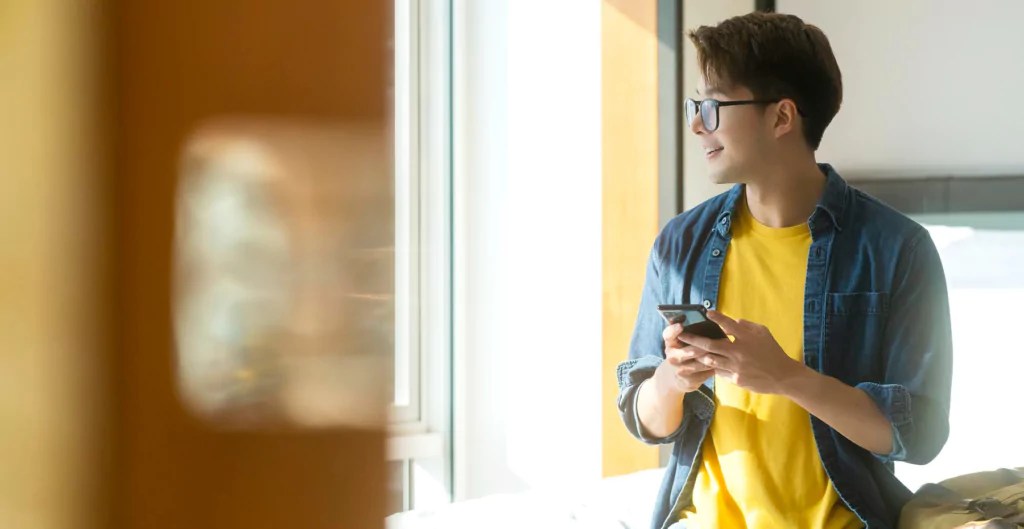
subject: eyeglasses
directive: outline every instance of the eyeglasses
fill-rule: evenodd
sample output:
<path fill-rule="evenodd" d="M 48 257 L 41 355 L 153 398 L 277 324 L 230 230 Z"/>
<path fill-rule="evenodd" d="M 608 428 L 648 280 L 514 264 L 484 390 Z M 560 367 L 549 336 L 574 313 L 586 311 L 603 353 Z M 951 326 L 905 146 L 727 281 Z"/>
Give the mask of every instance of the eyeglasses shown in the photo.
<path fill-rule="evenodd" d="M 713 99 L 706 99 L 699 101 L 689 98 L 685 99 L 685 113 L 688 126 L 692 126 L 694 118 L 695 118 L 699 109 L 704 128 L 709 132 L 715 131 L 719 125 L 719 107 L 758 104 L 772 104 L 781 101 L 781 99 L 769 100 L 720 101 Z"/>

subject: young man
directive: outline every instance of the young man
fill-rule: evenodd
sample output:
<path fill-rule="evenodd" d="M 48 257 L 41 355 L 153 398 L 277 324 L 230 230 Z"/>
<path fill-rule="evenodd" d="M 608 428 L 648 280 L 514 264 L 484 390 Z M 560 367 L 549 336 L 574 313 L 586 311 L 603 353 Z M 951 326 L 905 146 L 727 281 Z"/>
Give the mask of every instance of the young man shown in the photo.
<path fill-rule="evenodd" d="M 951 332 L 944 274 L 935 246 L 924 228 L 849 185 L 828 165 L 815 163 L 815 153 L 827 126 L 839 110 L 842 96 L 841 73 L 824 33 L 794 16 L 756 13 L 690 32 L 704 76 L 697 100 L 685 100 L 690 131 L 701 139 L 712 181 L 738 185 L 671 221 L 654 243 L 628 360 L 619 366 L 619 407 L 625 424 L 636 437 L 650 444 L 675 443 L 656 506 L 652 529 L 678 526 L 710 528 L 892 528 L 910 493 L 893 475 L 893 462 L 927 463 L 937 455 L 947 439 L 951 370 Z M 700 303 L 732 339 L 712 340 L 687 334 L 680 325 L 667 326 L 656 309 L 659 304 Z"/>

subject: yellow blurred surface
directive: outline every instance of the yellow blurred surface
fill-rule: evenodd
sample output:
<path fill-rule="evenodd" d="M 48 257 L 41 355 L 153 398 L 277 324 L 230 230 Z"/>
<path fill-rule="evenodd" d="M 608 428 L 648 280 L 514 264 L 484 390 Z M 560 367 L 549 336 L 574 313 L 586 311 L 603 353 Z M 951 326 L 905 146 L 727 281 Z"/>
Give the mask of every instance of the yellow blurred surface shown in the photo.
<path fill-rule="evenodd" d="M 0 470 L 0 527 L 35 529 L 85 527 L 85 511 L 95 503 L 95 478 L 100 388 L 97 341 L 101 324 L 95 301 L 100 291 L 96 282 L 102 246 L 99 235 L 96 117 L 96 53 L 90 20 L 91 0 L 7 0 L 0 5 L 0 252 Z"/>

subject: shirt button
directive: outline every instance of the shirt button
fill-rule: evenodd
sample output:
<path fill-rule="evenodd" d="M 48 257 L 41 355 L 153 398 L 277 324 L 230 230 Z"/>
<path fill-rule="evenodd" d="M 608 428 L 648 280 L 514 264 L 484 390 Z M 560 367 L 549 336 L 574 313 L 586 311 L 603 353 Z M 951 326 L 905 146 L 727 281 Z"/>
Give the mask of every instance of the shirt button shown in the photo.
<path fill-rule="evenodd" d="M 716 248 L 712 250 L 711 255 L 714 257 L 719 257 L 721 254 L 721 250 Z"/>
<path fill-rule="evenodd" d="M 711 301 L 709 300 L 705 300 L 703 301 L 703 305 L 706 309 L 710 309 L 712 305 Z"/>

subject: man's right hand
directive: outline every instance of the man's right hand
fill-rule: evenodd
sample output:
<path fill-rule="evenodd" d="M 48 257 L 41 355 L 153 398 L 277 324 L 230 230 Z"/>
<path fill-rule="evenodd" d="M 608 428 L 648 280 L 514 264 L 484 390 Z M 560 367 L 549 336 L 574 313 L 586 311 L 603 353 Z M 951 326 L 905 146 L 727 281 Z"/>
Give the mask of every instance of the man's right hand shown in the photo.
<path fill-rule="evenodd" d="M 681 323 L 667 327 L 663 333 L 666 359 L 657 368 L 653 376 L 641 385 L 637 400 L 637 407 L 642 431 L 656 438 L 665 438 L 680 427 L 683 417 L 683 395 L 698 389 L 704 381 L 713 376 L 714 370 L 696 360 L 706 352 L 680 343 L 678 337 L 682 330 Z"/>
<path fill-rule="evenodd" d="M 677 397 L 696 390 L 715 373 L 713 369 L 698 361 L 699 358 L 708 353 L 693 347 L 687 346 L 679 341 L 678 337 L 683 329 L 682 324 L 675 324 L 667 327 L 663 333 L 666 361 L 662 362 L 656 370 L 653 378 L 658 392 L 662 397 Z"/>

